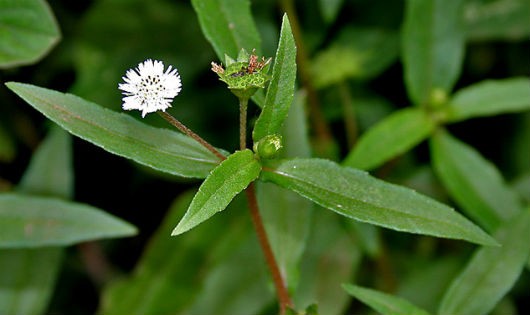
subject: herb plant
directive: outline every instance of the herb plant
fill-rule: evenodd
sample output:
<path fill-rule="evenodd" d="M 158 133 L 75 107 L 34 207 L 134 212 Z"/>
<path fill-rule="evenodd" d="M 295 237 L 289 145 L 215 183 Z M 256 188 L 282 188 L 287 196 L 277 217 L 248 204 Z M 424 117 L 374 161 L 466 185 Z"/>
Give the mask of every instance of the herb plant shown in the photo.
<path fill-rule="evenodd" d="M 175 26 L 171 10 L 182 10 L 180 19 L 192 13 L 188 4 L 108 0 L 93 4 L 93 14 L 85 19 L 84 41 L 73 41 L 79 64 L 73 94 L 11 80 L 5 86 L 64 130 L 104 150 L 135 162 L 136 172 L 179 181 L 193 190 L 181 189 L 162 223 L 157 228 L 133 270 L 117 279 L 109 266 L 91 275 L 102 287 L 98 313 L 102 314 L 364 314 L 368 311 L 352 301 L 352 297 L 383 314 L 499 314 L 515 306 L 520 295 L 527 298 L 530 248 L 529 165 L 523 150 L 529 150 L 530 79 L 520 74 L 457 85 L 463 68 L 466 43 L 474 38 L 512 35 L 519 39 L 530 34 L 529 22 L 519 18 L 520 10 L 530 13 L 530 7 L 522 0 L 495 0 L 519 8 L 495 13 L 512 19 L 505 31 L 487 25 L 489 2 L 476 1 L 406 0 L 400 31 L 355 27 L 339 13 L 354 4 L 325 0 L 308 3 L 308 10 L 318 10 L 323 28 L 314 35 L 334 34 L 329 25 L 345 28 L 330 40 L 306 38 L 293 0 L 280 1 L 282 21 L 256 23 L 248 0 L 191 0 L 195 19 L 216 55 L 206 61 L 202 54 L 209 47 L 195 38 L 171 51 L 163 41 L 175 34 L 159 30 L 162 42 L 149 35 L 138 43 L 92 37 L 92 31 L 129 35 L 137 26 L 129 21 L 104 20 L 117 11 L 126 16 L 145 10 L 145 24 Z M 143 231 L 99 208 L 73 201 L 73 178 L 71 137 L 53 125 L 15 188 L 0 186 L 0 287 L 0 313 L 45 314 L 67 245 L 76 245 L 81 252 L 109 264 L 98 239 L 131 236 Z M 60 35 L 51 10 L 44 1 L 0 1 L 0 67 L 6 71 L 37 62 L 58 42 Z M 507 113 L 525 118 L 513 155 L 522 155 L 516 184 L 509 185 L 501 172 L 476 149 L 453 135 L 451 124 Z M 356 108 L 354 94 L 400 58 L 403 68 L 403 80 L 410 106 L 392 110 L 386 116 Z M 215 103 L 215 111 L 228 112 L 213 120 L 238 127 L 230 141 L 215 141 L 182 123 L 192 116 L 210 116 L 186 97 L 187 75 L 194 72 L 203 74 L 215 88 L 190 87 L 194 94 Z M 15 155 L 13 142 L 3 128 L 0 132 L 1 156 L 8 162 Z M 338 101 L 345 128 L 330 128 L 333 115 L 324 103 Z M 262 46 L 262 30 L 280 25 L 274 48 Z M 112 104 L 107 108 L 97 100 L 116 99 L 121 89 L 123 113 Z M 414 159 L 415 146 L 425 149 L 426 166 Z M 175 63 L 161 58 L 182 53 L 188 65 Z M 156 196 L 141 194 L 147 205 L 156 205 Z M 418 185 L 416 174 L 425 174 L 428 184 Z M 368 127 L 358 126 L 372 115 L 377 116 Z M 139 64 L 125 63 L 144 54 Z M 259 3 L 261 9 L 272 5 Z"/>

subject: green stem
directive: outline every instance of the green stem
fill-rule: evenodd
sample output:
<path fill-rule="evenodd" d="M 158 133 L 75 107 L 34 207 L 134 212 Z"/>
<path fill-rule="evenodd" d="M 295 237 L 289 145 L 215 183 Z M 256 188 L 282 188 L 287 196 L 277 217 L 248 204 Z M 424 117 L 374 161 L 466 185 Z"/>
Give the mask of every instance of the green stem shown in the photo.
<path fill-rule="evenodd" d="M 353 148 L 356 142 L 358 134 L 358 129 L 355 112 L 352 99 L 351 93 L 348 86 L 345 81 L 341 81 L 338 85 L 344 116 L 344 122 L 347 140 L 349 149 Z"/>
<path fill-rule="evenodd" d="M 219 158 L 220 160 L 224 160 L 227 158 L 223 154 L 197 134 L 187 127 L 174 117 L 168 113 L 161 111 L 157 111 L 158 114 L 176 128 L 196 141 Z"/>
<path fill-rule="evenodd" d="M 240 114 L 240 149 L 243 150 L 246 148 L 246 133 L 247 117 L 248 97 L 247 99 L 243 98 L 239 98 Z"/>

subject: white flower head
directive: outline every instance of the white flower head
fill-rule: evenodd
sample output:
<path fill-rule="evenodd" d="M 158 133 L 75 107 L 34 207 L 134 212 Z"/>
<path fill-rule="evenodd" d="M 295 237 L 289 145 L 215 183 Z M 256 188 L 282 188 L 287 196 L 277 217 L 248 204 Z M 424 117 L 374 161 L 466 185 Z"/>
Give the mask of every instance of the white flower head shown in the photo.
<path fill-rule="evenodd" d="M 120 83 L 118 87 L 124 95 L 122 108 L 125 110 L 132 110 L 136 109 L 142 111 L 142 117 L 149 113 L 160 110 L 164 111 L 169 108 L 174 97 L 178 95 L 181 90 L 181 80 L 177 69 L 172 69 L 171 65 L 164 73 L 164 62 L 148 59 L 142 63 L 140 63 L 136 69 L 129 69 L 123 79 L 126 83 Z"/>

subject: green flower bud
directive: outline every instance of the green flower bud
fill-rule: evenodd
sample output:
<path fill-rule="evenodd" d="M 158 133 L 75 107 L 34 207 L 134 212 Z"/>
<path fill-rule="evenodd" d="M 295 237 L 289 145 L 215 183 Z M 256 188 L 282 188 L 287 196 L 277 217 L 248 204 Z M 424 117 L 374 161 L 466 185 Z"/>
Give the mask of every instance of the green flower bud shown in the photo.
<path fill-rule="evenodd" d="M 243 48 L 238 55 L 237 60 L 225 55 L 225 59 L 226 69 L 212 61 L 212 70 L 219 76 L 220 80 L 226 83 L 231 91 L 239 98 L 248 99 L 260 88 L 264 88 L 270 78 L 267 74 L 271 58 L 266 60 L 263 56 L 260 62 L 258 60 L 258 56 L 253 54 L 248 54 Z"/>
<path fill-rule="evenodd" d="M 278 157 L 283 147 L 282 140 L 282 136 L 274 134 L 276 135 L 269 135 L 264 137 L 256 143 L 255 143 L 253 148 L 255 153 L 257 154 L 259 158 L 264 159 L 273 159 Z"/>

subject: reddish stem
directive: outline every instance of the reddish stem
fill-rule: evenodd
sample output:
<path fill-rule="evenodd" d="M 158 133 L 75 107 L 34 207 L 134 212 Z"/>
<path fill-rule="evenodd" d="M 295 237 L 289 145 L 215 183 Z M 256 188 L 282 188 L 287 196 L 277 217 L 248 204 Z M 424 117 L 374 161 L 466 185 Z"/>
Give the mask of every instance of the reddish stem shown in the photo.
<path fill-rule="evenodd" d="M 251 183 L 245 191 L 247 196 L 249 206 L 253 225 L 256 231 L 258 239 L 268 267 L 272 275 L 280 307 L 280 314 L 285 314 L 286 308 L 292 306 L 292 302 L 282 277 L 267 236 L 259 210 L 256 196 L 254 183 Z"/>

